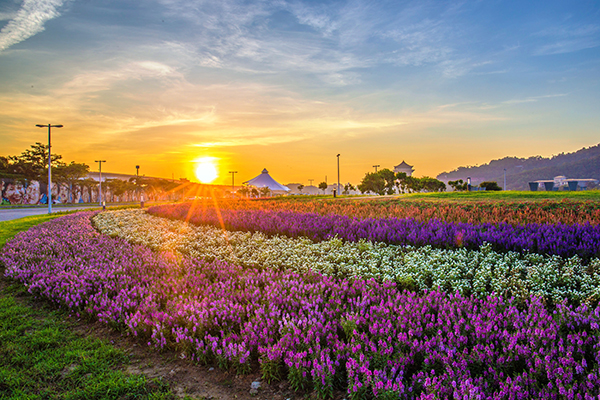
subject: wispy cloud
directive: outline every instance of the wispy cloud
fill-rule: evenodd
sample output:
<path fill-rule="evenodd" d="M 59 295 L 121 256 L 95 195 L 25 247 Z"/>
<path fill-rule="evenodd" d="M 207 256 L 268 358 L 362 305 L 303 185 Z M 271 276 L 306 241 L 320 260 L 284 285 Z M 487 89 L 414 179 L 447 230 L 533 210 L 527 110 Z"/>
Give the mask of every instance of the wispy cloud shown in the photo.
<path fill-rule="evenodd" d="M 584 24 L 586 25 L 559 26 L 552 29 L 545 29 L 533 35 L 544 38 L 547 38 L 550 42 L 539 47 L 534 51 L 534 55 L 547 55 L 567 53 L 600 46 L 600 25 L 596 24 Z"/>
<path fill-rule="evenodd" d="M 568 95 L 567 93 L 564 93 L 560 94 L 555 94 L 539 96 L 528 97 L 523 99 L 515 99 L 504 101 L 501 103 L 504 104 L 509 105 L 527 103 L 537 102 L 542 99 L 554 98 L 559 97 L 563 97 Z"/>
<path fill-rule="evenodd" d="M 60 14 L 58 10 L 63 4 L 65 0 L 24 0 L 22 6 L 10 21 L 4 26 L 0 32 L 0 53 L 13 45 L 19 43 L 44 30 L 44 23 L 49 20 L 58 17 Z"/>

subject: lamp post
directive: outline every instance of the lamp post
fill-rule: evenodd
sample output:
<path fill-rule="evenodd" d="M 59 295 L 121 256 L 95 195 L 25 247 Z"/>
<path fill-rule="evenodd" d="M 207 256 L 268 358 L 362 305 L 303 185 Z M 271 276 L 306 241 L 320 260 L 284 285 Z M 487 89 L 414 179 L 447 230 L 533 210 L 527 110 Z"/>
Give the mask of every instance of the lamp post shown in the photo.
<path fill-rule="evenodd" d="M 337 186 L 337 190 L 338 196 L 340 193 L 340 175 L 339 160 L 340 154 L 337 154 Z"/>
<path fill-rule="evenodd" d="M 140 166 L 138 165 L 135 166 L 136 170 L 136 191 L 138 195 L 138 200 L 140 199 L 139 188 L 139 170 Z"/>
<path fill-rule="evenodd" d="M 101 166 L 103 162 L 106 162 L 106 160 L 96 160 L 94 161 L 99 163 L 99 205 L 101 206 L 103 205 L 102 198 L 102 185 L 101 187 L 102 181 Z"/>
<path fill-rule="evenodd" d="M 313 186 L 312 181 L 313 183 L 314 179 L 308 179 L 310 187 L 311 186 Z"/>
<path fill-rule="evenodd" d="M 377 173 L 377 168 L 381 166 L 379 165 L 373 165 L 373 166 L 375 169 L 375 173 Z"/>
<path fill-rule="evenodd" d="M 233 195 L 234 187 L 234 177 L 235 173 L 238 173 L 238 171 L 229 171 L 230 174 L 232 174 L 232 193 Z"/>
<path fill-rule="evenodd" d="M 48 214 L 52 214 L 52 192 L 51 171 L 51 128 L 53 127 L 62 129 L 63 125 L 40 124 L 36 124 L 37 127 L 43 128 L 48 127 Z"/>

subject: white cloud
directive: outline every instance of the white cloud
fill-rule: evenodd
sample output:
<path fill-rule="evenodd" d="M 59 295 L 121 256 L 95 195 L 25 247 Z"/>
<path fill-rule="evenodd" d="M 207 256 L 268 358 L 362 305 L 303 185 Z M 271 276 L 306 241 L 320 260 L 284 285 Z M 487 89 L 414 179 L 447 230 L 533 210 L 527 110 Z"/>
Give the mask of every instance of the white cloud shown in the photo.
<path fill-rule="evenodd" d="M 22 6 L 8 23 L 4 26 L 0 32 L 0 53 L 13 45 L 21 42 L 43 31 L 45 22 L 60 15 L 58 10 L 65 0 L 24 0 Z"/>

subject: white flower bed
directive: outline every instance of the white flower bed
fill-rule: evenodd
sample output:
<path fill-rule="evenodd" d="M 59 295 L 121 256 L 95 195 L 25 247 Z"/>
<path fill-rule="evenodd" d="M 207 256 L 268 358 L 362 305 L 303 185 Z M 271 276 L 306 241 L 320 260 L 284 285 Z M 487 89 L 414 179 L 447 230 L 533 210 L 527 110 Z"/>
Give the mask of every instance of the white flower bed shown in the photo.
<path fill-rule="evenodd" d="M 144 245 L 159 251 L 179 252 L 190 256 L 209 260 L 218 259 L 250 268 L 285 270 L 291 270 L 301 274 L 309 270 L 336 277 L 392 280 L 406 287 L 420 290 L 440 288 L 446 291 L 485 297 L 493 292 L 523 300 L 534 294 L 554 302 L 565 300 L 590 302 L 600 297 L 600 260 L 594 259 L 585 266 L 577 256 L 567 259 L 536 254 L 502 253 L 493 252 L 489 245 L 484 245 L 477 251 L 462 249 L 455 250 L 437 249 L 427 246 L 419 248 L 367 242 L 343 242 L 337 238 L 317 243 L 305 238 L 291 238 L 280 236 L 268 237 L 261 233 L 249 233 L 224 231 L 211 226 L 195 226 L 179 221 L 174 221 L 152 216 L 138 210 L 124 210 L 98 214 L 94 219 L 94 224 L 102 233 L 120 237 L 130 242 Z"/>

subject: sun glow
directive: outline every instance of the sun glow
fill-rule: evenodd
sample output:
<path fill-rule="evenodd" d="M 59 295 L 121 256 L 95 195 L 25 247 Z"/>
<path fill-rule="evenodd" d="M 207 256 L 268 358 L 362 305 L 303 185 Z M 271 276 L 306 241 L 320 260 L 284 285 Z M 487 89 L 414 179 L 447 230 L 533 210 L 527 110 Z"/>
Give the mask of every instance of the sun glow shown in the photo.
<path fill-rule="evenodd" d="M 198 180 L 202 183 L 210 183 L 214 181 L 218 177 L 218 173 L 217 169 L 215 165 L 215 158 L 211 157 L 204 157 L 196 160 L 195 174 Z"/>

